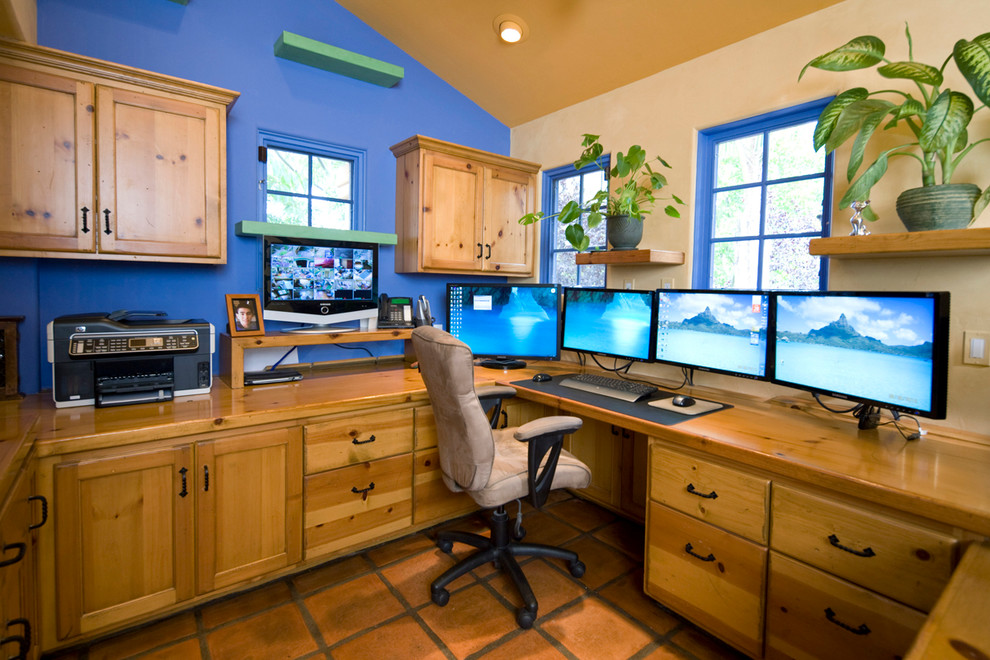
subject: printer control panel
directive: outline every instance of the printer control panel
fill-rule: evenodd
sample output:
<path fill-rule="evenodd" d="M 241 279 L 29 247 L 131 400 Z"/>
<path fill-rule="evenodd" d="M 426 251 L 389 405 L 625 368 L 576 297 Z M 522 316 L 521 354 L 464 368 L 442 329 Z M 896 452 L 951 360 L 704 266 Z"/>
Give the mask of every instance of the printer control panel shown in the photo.
<path fill-rule="evenodd" d="M 74 334 L 68 342 L 69 356 L 121 355 L 161 351 L 196 351 L 199 346 L 199 334 L 194 330 L 188 331 L 139 333 L 85 334 Z"/>

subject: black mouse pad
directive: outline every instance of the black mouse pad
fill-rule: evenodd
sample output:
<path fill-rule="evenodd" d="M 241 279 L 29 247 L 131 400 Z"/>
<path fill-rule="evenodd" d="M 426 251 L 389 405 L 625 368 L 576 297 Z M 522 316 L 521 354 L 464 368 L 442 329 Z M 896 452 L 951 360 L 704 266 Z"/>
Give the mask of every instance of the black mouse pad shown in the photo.
<path fill-rule="evenodd" d="M 510 385 L 516 386 L 587 404 L 662 425 L 671 425 L 733 407 L 727 404 L 720 404 L 717 408 L 694 414 L 681 413 L 669 408 L 649 405 L 649 401 L 656 401 L 673 398 L 674 393 L 661 390 L 638 402 L 629 402 L 598 394 L 561 386 L 560 381 L 575 374 L 554 375 L 551 381 L 535 382 L 529 379 L 510 382 Z"/>

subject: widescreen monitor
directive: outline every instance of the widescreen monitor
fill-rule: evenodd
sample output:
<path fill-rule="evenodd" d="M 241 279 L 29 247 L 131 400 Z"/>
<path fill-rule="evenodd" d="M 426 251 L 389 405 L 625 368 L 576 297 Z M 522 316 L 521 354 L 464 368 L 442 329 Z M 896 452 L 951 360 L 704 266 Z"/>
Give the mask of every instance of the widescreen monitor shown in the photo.
<path fill-rule="evenodd" d="M 652 359 L 653 335 L 655 312 L 655 291 L 615 290 L 595 288 L 569 288 L 564 288 L 563 329 L 562 349 L 639 361 L 648 361 Z"/>
<path fill-rule="evenodd" d="M 559 358 L 560 308 L 560 287 L 554 284 L 472 283 L 447 283 L 447 320 L 449 333 L 467 344 L 475 357 L 486 358 L 480 365 L 492 368 L 519 368 L 525 366 L 525 359 L 552 360 Z"/>
<path fill-rule="evenodd" d="M 765 292 L 726 290 L 677 290 L 659 289 L 657 293 L 657 328 L 655 354 L 655 361 L 696 369 L 755 379 L 767 379 L 767 354 L 770 305 L 770 295 Z"/>
<path fill-rule="evenodd" d="M 776 329 L 773 342 L 774 382 L 879 407 L 937 419 L 945 418 L 948 356 L 949 294 L 945 292 L 906 293 L 902 292 L 816 292 L 812 293 L 778 293 L 774 295 Z"/>

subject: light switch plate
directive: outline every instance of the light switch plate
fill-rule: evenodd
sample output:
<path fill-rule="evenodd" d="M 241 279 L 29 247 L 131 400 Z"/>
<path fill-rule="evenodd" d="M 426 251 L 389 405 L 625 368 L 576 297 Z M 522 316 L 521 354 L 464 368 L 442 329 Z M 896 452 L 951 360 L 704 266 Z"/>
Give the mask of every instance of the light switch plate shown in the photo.
<path fill-rule="evenodd" d="M 983 366 L 990 366 L 990 333 L 984 332 L 964 331 L 963 336 L 963 363 L 967 364 Z"/>

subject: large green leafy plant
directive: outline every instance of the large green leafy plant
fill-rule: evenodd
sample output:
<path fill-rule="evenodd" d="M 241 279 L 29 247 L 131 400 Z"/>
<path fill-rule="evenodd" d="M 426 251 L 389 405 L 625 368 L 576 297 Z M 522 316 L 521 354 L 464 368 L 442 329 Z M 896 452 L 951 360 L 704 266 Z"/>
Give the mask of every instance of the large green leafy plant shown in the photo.
<path fill-rule="evenodd" d="M 840 47 L 813 59 L 802 69 L 799 80 L 809 67 L 838 72 L 869 68 L 882 63 L 876 71 L 885 78 L 909 80 L 915 84 L 918 94 L 896 89 L 887 89 L 871 92 L 861 86 L 842 92 L 826 106 L 820 115 L 814 135 L 815 150 L 824 146 L 829 153 L 854 136 L 846 177 L 852 183 L 839 203 L 846 207 L 854 201 L 869 199 L 872 187 L 885 175 L 890 157 L 905 156 L 915 158 L 921 165 L 923 186 L 952 183 L 953 174 L 959 164 L 977 145 L 990 139 L 984 138 L 970 142 L 968 127 L 974 114 L 990 105 L 990 32 L 969 40 L 957 40 L 952 53 L 938 67 L 914 61 L 911 31 L 906 27 L 908 58 L 905 62 L 886 59 L 884 42 L 875 36 L 860 36 Z M 879 128 L 886 130 L 898 126 L 902 121 L 909 129 L 915 139 L 884 151 L 853 181 L 863 162 L 866 145 Z M 952 59 L 982 104 L 977 109 L 968 94 L 942 87 L 944 71 Z M 990 186 L 975 201 L 974 218 L 990 203 Z M 862 214 L 870 220 L 877 219 L 872 210 L 868 207 Z M 879 95 L 893 96 L 897 101 L 891 101 Z"/>
<path fill-rule="evenodd" d="M 609 170 L 610 190 L 601 190 L 582 204 L 574 200 L 568 201 L 558 213 L 546 214 L 541 211 L 527 214 L 518 220 L 522 224 L 531 224 L 545 218 L 555 218 L 565 226 L 565 236 L 569 243 L 579 251 L 588 249 L 590 241 L 581 222 L 582 216 L 587 216 L 588 229 L 598 226 L 605 216 L 627 215 L 641 221 L 657 202 L 666 199 L 682 205 L 682 201 L 675 195 L 668 197 L 658 197 L 656 193 L 667 185 L 667 178 L 650 164 L 654 161 L 669 169 L 669 164 L 658 156 L 649 160 L 640 145 L 632 145 L 624 155 L 621 151 L 614 157 L 615 163 Z M 579 159 L 573 163 L 576 171 L 594 163 L 603 170 L 598 160 L 605 152 L 598 135 L 584 134 L 582 145 L 584 149 Z M 671 203 L 663 209 L 667 216 L 679 218 L 681 214 Z"/>

